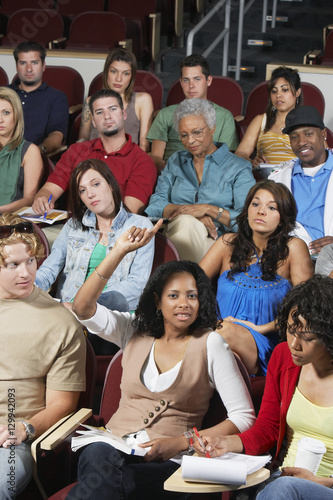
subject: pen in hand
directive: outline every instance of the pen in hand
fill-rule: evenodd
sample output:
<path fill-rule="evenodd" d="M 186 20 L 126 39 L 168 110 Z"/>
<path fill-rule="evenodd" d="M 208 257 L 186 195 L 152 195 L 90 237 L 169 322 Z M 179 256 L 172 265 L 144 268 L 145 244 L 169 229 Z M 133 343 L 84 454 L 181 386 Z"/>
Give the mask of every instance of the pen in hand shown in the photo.
<path fill-rule="evenodd" d="M 208 458 L 211 458 L 210 454 L 207 452 L 205 447 L 201 439 L 198 431 L 196 427 L 193 427 L 193 430 L 196 436 L 201 447 L 203 448 L 205 456 Z"/>
<path fill-rule="evenodd" d="M 49 206 L 52 200 L 52 195 L 50 195 L 48 201 Z M 44 214 L 43 220 L 45 220 L 47 215 L 47 209 Z"/>

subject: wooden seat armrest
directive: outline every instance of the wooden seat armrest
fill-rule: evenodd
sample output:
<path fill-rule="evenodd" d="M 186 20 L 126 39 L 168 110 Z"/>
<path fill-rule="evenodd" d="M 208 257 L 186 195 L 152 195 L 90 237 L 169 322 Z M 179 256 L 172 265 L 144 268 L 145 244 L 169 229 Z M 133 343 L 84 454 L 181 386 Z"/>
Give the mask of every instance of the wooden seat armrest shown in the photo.
<path fill-rule="evenodd" d="M 49 42 L 49 47 L 47 48 L 51 49 L 54 48 L 58 48 L 59 45 L 64 44 L 64 42 L 68 39 L 65 37 L 60 37 L 57 39 L 55 39 Z"/>
<path fill-rule="evenodd" d="M 235 116 L 234 119 L 235 121 L 240 122 L 243 120 L 244 120 L 245 117 L 242 115 L 237 115 L 239 116 Z"/>
<path fill-rule="evenodd" d="M 319 49 L 315 49 L 317 50 L 310 51 L 305 54 L 303 60 L 303 64 L 312 64 L 313 61 L 321 54 L 321 50 Z"/>
<path fill-rule="evenodd" d="M 132 39 L 126 39 L 118 42 L 118 45 L 121 47 L 130 51 L 132 51 Z"/>
<path fill-rule="evenodd" d="M 83 422 L 92 415 L 92 410 L 84 408 L 76 412 L 62 418 L 44 433 L 32 442 L 31 447 L 31 452 L 33 460 L 33 476 L 43 500 L 47 500 L 48 496 L 47 496 L 38 476 L 37 463 L 37 448 L 40 443 L 40 449 L 47 450 L 52 450 L 72 432 L 78 427 L 80 426 L 80 422 Z"/>
<path fill-rule="evenodd" d="M 61 147 L 54 151 L 47 154 L 47 157 L 53 159 L 51 158 L 57 155 L 61 154 L 67 150 L 67 146 L 66 145 L 62 145 Z"/>
<path fill-rule="evenodd" d="M 43 450 L 53 450 L 57 445 L 63 441 L 85 421 L 92 415 L 92 409 L 82 408 L 75 413 L 59 421 L 46 433 L 39 438 L 38 437 L 38 442 L 40 442 L 40 448 Z"/>
<path fill-rule="evenodd" d="M 205 4 L 204 0 L 196 0 L 196 9 L 198 14 L 199 12 L 199 14 L 203 11 L 204 7 L 204 2 Z"/>
<path fill-rule="evenodd" d="M 82 104 L 75 104 L 77 105 L 70 106 L 69 109 L 69 114 L 73 114 L 82 109 Z"/>
<path fill-rule="evenodd" d="M 184 0 L 175 0 L 175 7 L 174 16 L 175 20 L 174 27 L 176 36 L 180 37 L 182 33 L 183 29 L 183 18 L 184 4 Z"/>
<path fill-rule="evenodd" d="M 326 43 L 326 39 L 328 35 L 328 34 L 333 28 L 333 24 L 329 24 L 323 28 L 323 47 L 325 48 Z"/>
<path fill-rule="evenodd" d="M 151 21 L 151 47 L 152 61 L 157 62 L 159 58 L 160 49 L 161 27 L 161 13 L 153 13 L 155 14 L 150 14 L 149 17 Z"/>

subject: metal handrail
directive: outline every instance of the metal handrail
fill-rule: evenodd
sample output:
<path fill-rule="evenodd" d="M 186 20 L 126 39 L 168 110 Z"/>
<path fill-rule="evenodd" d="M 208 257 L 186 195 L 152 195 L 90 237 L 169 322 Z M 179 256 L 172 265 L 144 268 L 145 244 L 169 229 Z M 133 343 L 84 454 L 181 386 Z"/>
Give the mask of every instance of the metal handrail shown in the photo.
<path fill-rule="evenodd" d="M 203 54 L 205 58 L 211 53 L 219 42 L 224 39 L 223 59 L 222 70 L 222 75 L 227 77 L 228 58 L 229 42 L 230 20 L 230 9 L 231 0 L 220 0 L 209 12 L 189 33 L 187 38 L 186 55 L 190 55 L 193 51 L 193 42 L 195 34 L 200 31 L 203 26 L 216 14 L 220 11 L 220 10 L 225 4 L 225 25 L 224 29 L 212 43 L 208 47 Z"/>
<path fill-rule="evenodd" d="M 255 0 L 249 0 L 245 7 L 245 0 L 240 0 L 239 12 L 238 23 L 237 46 L 236 53 L 236 73 L 235 77 L 236 81 L 240 81 L 240 74 L 241 60 L 243 37 L 243 31 L 244 17 L 249 9 L 253 4 Z M 262 17 L 262 33 L 266 33 L 267 2 L 269 0 L 263 0 Z"/>
<path fill-rule="evenodd" d="M 219 0 L 216 4 L 189 33 L 187 38 L 186 55 L 192 54 L 193 50 L 193 43 L 194 37 L 201 29 L 214 15 L 219 13 L 219 12 L 225 4 L 225 25 L 222 31 L 208 47 L 202 55 L 206 58 L 214 49 L 221 40 L 224 39 L 222 73 L 223 76 L 227 76 L 229 43 L 231 0 Z M 239 81 L 240 77 L 241 57 L 242 53 L 243 33 L 244 17 L 247 12 L 254 2 L 256 0 L 249 0 L 245 7 L 245 0 L 239 0 L 238 32 L 237 37 L 236 62 L 236 72 L 235 79 Z M 261 29 L 262 33 L 266 33 L 267 13 L 267 6 L 268 0 L 263 0 L 262 17 L 262 25 Z M 272 17 L 272 28 L 274 28 L 276 23 L 277 0 L 273 0 Z"/>

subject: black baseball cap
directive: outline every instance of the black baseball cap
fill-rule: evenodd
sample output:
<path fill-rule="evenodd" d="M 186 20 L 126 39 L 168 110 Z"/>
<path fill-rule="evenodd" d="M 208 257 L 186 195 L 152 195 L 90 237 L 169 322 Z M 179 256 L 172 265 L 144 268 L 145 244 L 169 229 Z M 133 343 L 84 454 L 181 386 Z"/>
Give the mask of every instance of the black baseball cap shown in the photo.
<path fill-rule="evenodd" d="M 285 128 L 282 130 L 283 134 L 289 134 L 292 130 L 301 126 L 308 126 L 317 127 L 321 129 L 325 128 L 322 118 L 320 114 L 316 108 L 312 106 L 300 106 L 295 108 L 289 112 L 286 118 L 285 124 Z"/>

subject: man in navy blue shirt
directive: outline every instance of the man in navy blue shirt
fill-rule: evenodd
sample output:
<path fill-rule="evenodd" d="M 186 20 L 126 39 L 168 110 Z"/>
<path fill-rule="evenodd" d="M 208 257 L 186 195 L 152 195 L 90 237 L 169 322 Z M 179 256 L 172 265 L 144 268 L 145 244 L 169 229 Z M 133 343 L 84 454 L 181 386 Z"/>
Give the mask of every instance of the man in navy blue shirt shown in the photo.
<path fill-rule="evenodd" d="M 67 98 L 65 94 L 61 91 L 48 86 L 47 83 L 42 81 L 43 75 L 45 68 L 45 59 L 46 53 L 45 48 L 33 41 L 21 42 L 15 49 L 14 54 L 18 78 L 9 87 L 16 91 L 21 101 L 24 115 L 25 131 L 25 139 L 36 144 L 45 155 L 58 149 L 61 145 L 67 131 L 68 115 L 69 111 Z"/>

